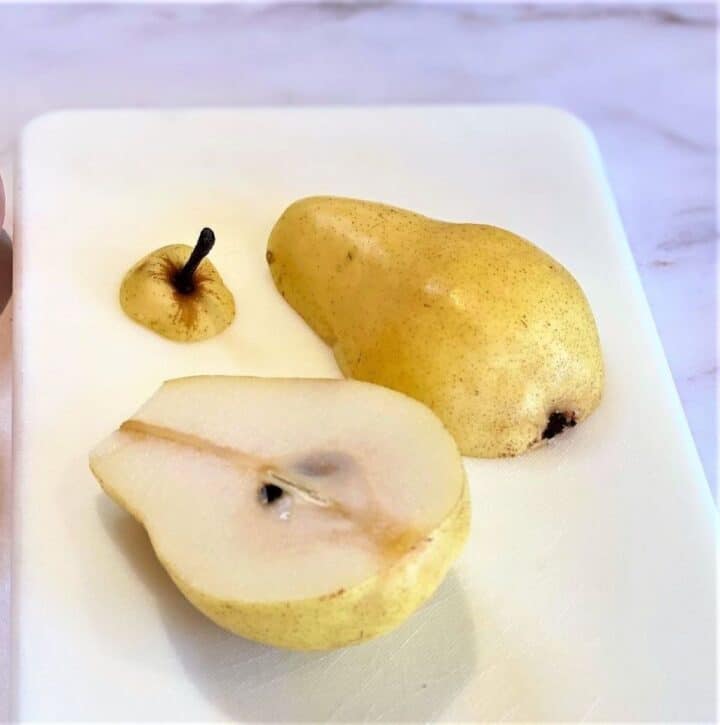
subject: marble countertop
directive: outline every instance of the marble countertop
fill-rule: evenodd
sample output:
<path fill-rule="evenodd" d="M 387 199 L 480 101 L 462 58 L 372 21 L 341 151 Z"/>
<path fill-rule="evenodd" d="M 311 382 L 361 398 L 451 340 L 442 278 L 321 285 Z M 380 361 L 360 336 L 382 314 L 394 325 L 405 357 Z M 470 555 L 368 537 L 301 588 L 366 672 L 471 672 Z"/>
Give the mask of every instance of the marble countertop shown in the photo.
<path fill-rule="evenodd" d="M 649 302 L 711 487 L 715 489 L 717 440 L 715 408 L 716 357 L 715 262 L 716 243 L 715 14 L 714 5 L 489 5 L 335 3 L 278 5 L 0 5 L 0 86 L 5 92 L 0 121 L 0 169 L 10 196 L 14 142 L 22 125 L 36 115 L 56 108 L 421 103 L 537 103 L 561 106 L 583 118 L 595 132 Z M 0 623 L 7 629 L 8 472 L 10 423 L 10 305 L 0 320 L 2 387 L 0 391 L 0 438 L 4 487 L 0 507 Z M 0 304 L 9 294 L 8 240 L 0 240 Z M 0 716 L 7 673 L 7 659 L 0 656 Z M 12 205 L 6 213 L 5 228 L 12 233 Z"/>

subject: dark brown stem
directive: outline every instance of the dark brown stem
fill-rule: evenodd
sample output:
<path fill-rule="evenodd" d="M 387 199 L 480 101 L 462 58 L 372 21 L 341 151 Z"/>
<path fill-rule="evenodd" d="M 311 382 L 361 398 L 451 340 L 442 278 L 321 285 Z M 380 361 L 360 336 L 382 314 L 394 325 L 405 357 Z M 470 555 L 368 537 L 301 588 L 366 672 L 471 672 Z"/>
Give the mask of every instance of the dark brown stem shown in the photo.
<path fill-rule="evenodd" d="M 209 253 L 213 247 L 215 242 L 215 236 L 213 231 L 209 228 L 203 228 L 200 234 L 197 242 L 189 258 L 183 268 L 178 271 L 173 280 L 173 284 L 176 290 L 182 294 L 191 294 L 195 289 L 195 284 L 194 275 L 199 265 L 202 261 Z"/>

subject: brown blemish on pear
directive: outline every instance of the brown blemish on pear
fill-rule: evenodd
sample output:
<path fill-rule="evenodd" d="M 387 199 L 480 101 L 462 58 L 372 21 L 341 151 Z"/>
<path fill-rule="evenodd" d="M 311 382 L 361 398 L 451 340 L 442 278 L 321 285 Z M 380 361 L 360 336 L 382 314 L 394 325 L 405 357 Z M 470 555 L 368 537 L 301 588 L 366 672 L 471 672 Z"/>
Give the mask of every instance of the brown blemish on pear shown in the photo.
<path fill-rule="evenodd" d="M 554 411 L 548 418 L 547 425 L 544 430 L 541 437 L 545 440 L 549 440 L 563 432 L 567 428 L 576 426 L 575 414 L 572 412 L 562 412 Z"/>

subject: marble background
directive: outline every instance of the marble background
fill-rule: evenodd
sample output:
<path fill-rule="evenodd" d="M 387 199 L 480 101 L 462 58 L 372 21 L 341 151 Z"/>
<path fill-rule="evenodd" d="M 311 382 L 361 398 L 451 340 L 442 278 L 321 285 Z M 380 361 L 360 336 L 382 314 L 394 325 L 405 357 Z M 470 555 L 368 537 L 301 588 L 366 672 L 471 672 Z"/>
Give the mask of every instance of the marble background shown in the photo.
<path fill-rule="evenodd" d="M 714 487 L 716 428 L 714 396 L 716 372 L 714 259 L 717 236 L 715 210 L 715 12 L 713 4 L 614 5 L 354 4 L 232 5 L 81 5 L 41 6 L 0 5 L 0 89 L 4 89 L 0 128 L 0 166 L 9 178 L 13 144 L 21 125 L 37 114 L 59 107 L 243 105 L 493 102 L 535 102 L 563 106 L 585 119 L 596 133 L 640 273 L 708 478 Z"/>
<path fill-rule="evenodd" d="M 595 131 L 650 305 L 711 487 L 715 489 L 717 436 L 715 407 L 716 359 L 716 110 L 716 12 L 713 4 L 556 4 L 528 5 L 383 3 L 368 4 L 154 5 L 0 5 L 0 90 L 0 171 L 11 190 L 13 144 L 22 125 L 35 115 L 57 108 L 332 104 L 533 102 L 561 106 L 584 118 Z M 8 482 L 10 306 L 0 320 L 0 434 L 3 482 Z M 0 526 L 0 624 L 7 625 L 7 563 L 8 489 L 6 484 Z M 8 240 L 0 244 L 0 303 L 9 295 Z M 0 631 L 0 716 L 7 670 Z M 12 233 L 11 205 L 4 226 Z"/>

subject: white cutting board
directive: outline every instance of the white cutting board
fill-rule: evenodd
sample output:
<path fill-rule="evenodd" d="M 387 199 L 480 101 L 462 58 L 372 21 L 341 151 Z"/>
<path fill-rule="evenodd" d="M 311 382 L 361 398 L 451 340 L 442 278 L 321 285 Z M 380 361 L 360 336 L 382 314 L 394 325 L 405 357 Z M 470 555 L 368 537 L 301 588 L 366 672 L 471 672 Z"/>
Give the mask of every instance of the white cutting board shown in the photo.
<path fill-rule="evenodd" d="M 416 108 L 388 109 L 295 109 L 171 112 L 69 112 L 41 118 L 27 128 L 21 143 L 15 317 L 16 364 L 14 624 L 14 715 L 21 719 L 383 720 L 702 719 L 714 716 L 714 510 L 590 132 L 564 111 L 536 107 Z M 87 468 L 87 452 L 169 377 L 200 373 L 302 376 L 338 376 L 331 354 L 274 290 L 263 257 L 272 223 L 290 201 L 309 194 L 347 195 L 381 200 L 449 220 L 487 222 L 505 226 L 535 241 L 569 268 L 583 284 L 597 317 L 607 366 L 606 399 L 592 418 L 541 450 L 513 460 L 467 460 L 473 500 L 473 533 L 464 554 L 434 598 L 396 632 L 371 643 L 332 653 L 287 653 L 235 638 L 210 623 L 183 601 L 158 564 L 141 529 L 102 495 Z M 213 226 L 219 239 L 213 259 L 237 298 L 237 319 L 227 333 L 207 343 L 184 345 L 167 342 L 126 319 L 117 303 L 118 284 L 127 267 L 152 248 L 177 241 L 191 243 L 202 225 Z"/>

